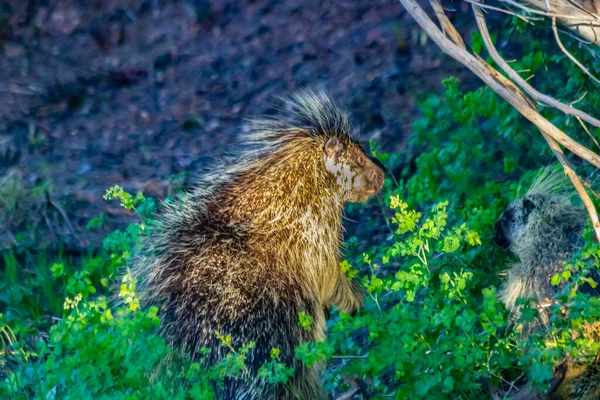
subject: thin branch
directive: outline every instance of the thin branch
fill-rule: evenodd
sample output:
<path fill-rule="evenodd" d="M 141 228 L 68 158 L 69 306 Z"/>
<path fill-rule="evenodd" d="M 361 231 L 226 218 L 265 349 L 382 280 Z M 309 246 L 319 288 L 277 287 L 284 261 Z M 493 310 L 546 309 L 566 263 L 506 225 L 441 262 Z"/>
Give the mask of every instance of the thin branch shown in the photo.
<path fill-rule="evenodd" d="M 565 0 L 569 3 L 566 5 L 572 7 L 576 9 L 580 12 L 584 13 L 592 17 L 595 17 L 596 19 L 600 19 L 600 18 L 596 17 L 595 15 L 584 8 L 579 2 L 572 0 Z"/>
<path fill-rule="evenodd" d="M 538 15 L 544 15 L 548 17 L 555 18 L 574 33 L 584 39 L 592 43 L 596 47 L 600 46 L 600 15 L 581 10 L 571 4 L 567 4 L 568 0 L 553 1 L 549 4 L 546 0 L 497 0 L 506 4 L 510 1 L 511 4 L 518 3 L 526 4 L 526 8 Z M 587 44 L 586 48 L 591 47 Z"/>
<path fill-rule="evenodd" d="M 589 195 L 585 189 L 580 179 L 570 164 L 559 145 L 551 138 L 542 132 L 543 136 L 547 141 L 553 152 L 562 165 L 565 172 L 571 181 L 577 192 L 582 200 L 590 218 L 598 241 L 600 241 L 600 221 L 594 205 Z"/>
<path fill-rule="evenodd" d="M 496 62 L 518 85 L 535 98 L 539 95 L 546 97 L 552 102 L 556 103 L 555 108 L 559 109 L 568 114 L 572 114 L 568 111 L 575 110 L 570 106 L 566 105 L 538 92 L 521 79 L 521 78 L 504 60 L 498 53 L 494 46 L 488 31 L 486 22 L 481 10 L 477 6 L 473 5 L 475 15 L 479 30 L 490 55 Z M 577 174 L 573 169 L 561 148 L 557 142 L 541 129 L 540 130 L 555 156 L 559 161 L 583 202 L 592 222 L 597 239 L 600 241 L 600 223 L 598 215 L 594 205 Z M 579 116 L 576 117 L 589 135 L 589 132 L 581 120 Z M 556 27 L 556 21 L 553 17 L 553 26 Z M 598 146 L 598 142 L 590 135 Z M 596 121 L 600 121 L 588 116 Z"/>
<path fill-rule="evenodd" d="M 426 33 L 444 52 L 463 64 L 474 73 L 493 90 L 530 121 L 536 125 L 540 130 L 558 159 L 562 163 L 565 170 L 582 199 L 593 223 L 596 235 L 600 241 L 600 223 L 594 207 L 585 190 L 581 191 L 581 182 L 570 166 L 563 163 L 566 159 L 559 144 L 565 147 L 583 159 L 600 169 L 600 157 L 568 136 L 541 115 L 534 104 L 523 93 L 515 84 L 492 67 L 480 57 L 469 52 L 446 37 L 416 2 L 415 0 L 398 0 Z"/>
<path fill-rule="evenodd" d="M 443 30 L 454 42 L 456 44 L 466 50 L 466 46 L 462 38 L 458 32 L 452 24 L 446 15 L 443 8 L 438 0 L 430 0 L 430 3 L 441 26 Z"/>
<path fill-rule="evenodd" d="M 597 140 L 591 133 L 585 124 L 581 119 L 577 117 L 578 122 L 580 123 L 582 127 L 588 135 L 594 142 L 599 149 L 600 149 L 600 145 Z"/>
<path fill-rule="evenodd" d="M 508 396 L 513 390 L 517 392 L 519 390 L 516 385 L 516 382 L 520 380 L 525 374 L 524 373 L 511 382 L 505 379 L 501 376 L 493 373 L 490 371 L 491 375 L 509 385 L 509 387 L 508 391 L 504 394 L 503 399 L 509 398 L 508 397 Z M 487 383 L 491 386 L 490 382 Z"/>
<path fill-rule="evenodd" d="M 361 392 L 361 384 L 362 380 L 358 379 L 359 378 L 353 379 L 348 377 L 344 375 L 342 375 L 342 377 L 346 383 L 350 384 L 351 388 L 336 398 L 336 400 L 349 400 L 353 398 L 357 393 Z"/>
<path fill-rule="evenodd" d="M 541 15 L 558 18 L 566 20 L 573 20 L 591 22 L 599 22 L 598 17 L 590 17 L 576 16 L 564 14 L 555 13 L 550 11 L 546 11 L 540 10 L 525 6 L 515 1 L 511 0 L 499 0 L 500 2 L 505 3 L 520 9 L 529 13 Z"/>
<path fill-rule="evenodd" d="M 592 45 L 596 43 L 596 40 L 592 41 L 587 41 L 577 35 L 573 34 L 572 33 L 568 31 L 563 29 L 559 29 L 559 33 L 560 32 L 568 36 L 572 39 L 577 41 L 586 46 Z"/>
<path fill-rule="evenodd" d="M 504 13 L 513 16 L 520 18 L 526 21 L 533 20 L 535 20 L 540 21 L 545 19 L 542 17 L 536 17 L 526 16 L 519 14 L 507 9 L 493 6 L 478 1 L 472 0 L 463 0 L 466 2 L 477 5 L 478 6 L 485 9 L 489 9 Z"/>
<path fill-rule="evenodd" d="M 538 112 L 528 98 L 524 96 L 517 86 L 481 59 L 457 45 L 445 36 L 414 0 L 399 0 L 411 15 L 419 24 L 433 41 L 446 53 L 463 64 L 499 95 L 515 108 L 525 117 L 570 151 L 600 169 L 600 157 L 568 136 L 542 116 Z"/>
<path fill-rule="evenodd" d="M 551 106 L 561 111 L 566 114 L 575 116 L 597 127 L 600 127 L 600 121 L 584 112 L 572 107 L 538 91 L 534 88 L 525 80 L 500 56 L 491 39 L 484 16 L 481 9 L 476 5 L 472 4 L 477 24 L 483 40 L 490 56 L 499 67 L 524 91 L 535 100 Z"/>
<path fill-rule="evenodd" d="M 600 84 L 600 80 L 593 75 L 587 68 L 568 51 L 563 44 L 560 38 L 556 22 L 556 18 L 554 16 L 552 19 L 552 29 L 557 43 L 564 54 L 575 64 L 587 75 L 597 83 Z M 546 2 L 548 5 L 547 1 Z"/>
<path fill-rule="evenodd" d="M 348 356 L 333 356 L 330 358 L 335 359 L 364 359 L 368 358 L 368 355 L 364 355 L 354 356 L 350 355 Z"/>
<path fill-rule="evenodd" d="M 573 105 L 578 103 L 580 102 L 587 96 L 588 92 L 584 92 L 580 97 L 573 101 L 568 103 L 569 106 L 573 106 Z"/>
<path fill-rule="evenodd" d="M 360 390 L 359 386 L 357 384 L 353 384 L 351 388 L 347 391 L 341 394 L 336 400 L 349 400 L 353 398 Z"/>

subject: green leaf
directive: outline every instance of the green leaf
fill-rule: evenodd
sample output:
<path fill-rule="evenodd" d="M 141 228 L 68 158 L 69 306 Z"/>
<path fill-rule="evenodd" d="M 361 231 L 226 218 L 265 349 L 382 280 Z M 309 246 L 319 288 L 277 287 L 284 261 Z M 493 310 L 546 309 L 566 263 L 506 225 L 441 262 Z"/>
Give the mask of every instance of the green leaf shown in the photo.
<path fill-rule="evenodd" d="M 54 263 L 50 268 L 52 273 L 55 278 L 61 277 L 64 273 L 64 264 L 62 263 Z"/>
<path fill-rule="evenodd" d="M 304 312 L 300 312 L 298 313 L 299 319 L 298 325 L 305 329 L 307 331 L 311 331 L 312 327 L 312 323 L 313 321 L 312 317 Z"/>
<path fill-rule="evenodd" d="M 447 253 L 452 253 L 456 251 L 460 248 L 460 240 L 456 237 L 451 236 L 447 236 L 444 240 L 443 251 Z"/>

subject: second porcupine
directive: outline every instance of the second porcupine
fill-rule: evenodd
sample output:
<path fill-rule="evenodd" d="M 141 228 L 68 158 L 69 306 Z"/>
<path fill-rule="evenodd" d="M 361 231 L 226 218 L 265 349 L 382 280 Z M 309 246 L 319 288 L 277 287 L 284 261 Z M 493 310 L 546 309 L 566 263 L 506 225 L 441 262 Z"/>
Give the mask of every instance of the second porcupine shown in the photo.
<path fill-rule="evenodd" d="M 583 232 L 586 221 L 586 212 L 584 208 L 572 205 L 570 199 L 571 186 L 564 176 L 555 168 L 546 168 L 536 179 L 524 197 L 513 202 L 504 213 L 497 225 L 497 241 L 511 249 L 519 258 L 519 262 L 508 271 L 508 279 L 501 293 L 501 299 L 509 310 L 518 312 L 517 298 L 532 298 L 538 307 L 541 324 L 548 324 L 548 306 L 565 285 L 552 285 L 551 280 L 554 275 L 563 272 L 564 262 L 584 246 Z M 591 400 L 600 398 L 600 364 L 597 360 L 589 366 L 568 361 L 563 365 L 565 369 L 557 375 L 562 375 L 551 391 L 550 398 L 565 400 Z M 534 322 L 527 325 L 527 333 L 540 325 Z"/>
<path fill-rule="evenodd" d="M 561 285 L 553 286 L 550 281 L 554 275 L 563 271 L 564 261 L 581 249 L 584 243 L 582 238 L 587 214 L 583 207 L 571 205 L 569 183 L 561 172 L 554 168 L 546 168 L 541 172 L 525 195 L 511 204 L 503 214 L 496 226 L 496 242 L 509 248 L 519 258 L 519 262 L 510 268 L 507 281 L 500 295 L 508 310 L 517 311 L 517 298 L 532 298 L 540 307 L 555 299 L 556 294 L 563 289 Z M 543 323 L 547 322 L 546 307 L 541 307 L 540 318 Z"/>
<path fill-rule="evenodd" d="M 161 334 L 170 342 L 193 356 L 203 347 L 210 348 L 209 363 L 215 364 L 231 351 L 223 346 L 214 334 L 231 335 L 233 347 L 237 348 L 252 341 L 257 345 L 249 351 L 246 360 L 251 375 L 242 380 L 228 379 L 217 397 L 227 399 L 276 399 L 299 398 L 308 400 L 328 398 L 320 383 L 320 367 L 307 368 L 295 358 L 294 348 L 305 341 L 324 341 L 327 321 L 323 310 L 333 304 L 348 313 L 354 312 L 362 305 L 362 293 L 357 284 L 348 280 L 340 270 L 339 259 L 344 203 L 363 202 L 383 188 L 384 172 L 369 159 L 356 141 L 350 137 L 350 127 L 347 116 L 324 94 L 305 91 L 294 96 L 288 103 L 294 113 L 292 124 L 276 120 L 257 122 L 249 140 L 254 149 L 238 159 L 236 165 L 216 170 L 204 179 L 193 192 L 168 205 L 146 250 L 136 263 L 134 274 L 140 282 L 139 289 L 142 304 L 158 304 L 161 318 Z M 269 361 L 272 348 L 280 349 L 280 361 L 294 367 L 295 372 L 289 385 L 269 385 L 255 376 L 259 367 Z M 300 311 L 313 318 L 310 331 L 298 325 Z"/>

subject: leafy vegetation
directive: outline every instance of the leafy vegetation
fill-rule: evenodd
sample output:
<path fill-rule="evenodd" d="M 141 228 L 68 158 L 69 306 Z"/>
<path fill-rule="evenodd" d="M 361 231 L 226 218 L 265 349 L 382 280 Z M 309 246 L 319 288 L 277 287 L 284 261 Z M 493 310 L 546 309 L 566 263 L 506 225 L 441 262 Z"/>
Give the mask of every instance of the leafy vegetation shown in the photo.
<path fill-rule="evenodd" d="M 497 298 L 503 271 L 515 260 L 493 244 L 493 226 L 505 207 L 531 182 L 536 169 L 551 162 L 551 154 L 538 133 L 511 108 L 486 88 L 465 92 L 456 78 L 445 79 L 445 94 L 423 97 L 407 154 L 387 154 L 373 142 L 370 151 L 390 170 L 381 198 L 381 219 L 368 229 L 386 233 L 369 242 L 364 237 L 348 239 L 346 259 L 339 266 L 349 279 L 360 278 L 367 294 L 364 308 L 356 317 L 333 311 L 326 343 L 304 343 L 296 349 L 296 356 L 309 366 L 323 359 L 330 360 L 325 379 L 328 389 L 337 395 L 350 388 L 347 377 L 356 377 L 367 383 L 369 393 L 375 398 L 481 398 L 489 395 L 490 386 L 508 393 L 512 384 L 532 383 L 542 390 L 553 376 L 552 368 L 567 355 L 580 362 L 590 361 L 600 349 L 587 327 L 600 317 L 600 300 L 578 292 L 576 287 L 590 281 L 586 274 L 598 265 L 600 250 L 588 228 L 585 248 L 565 265 L 565 272 L 552 278 L 552 284 L 567 283 L 557 304 L 552 305 L 549 332 L 521 337 L 520 324 L 533 320 L 538 312 L 524 304 L 519 320 L 513 321 Z M 218 336 L 231 355 L 220 364 L 208 369 L 172 351 L 154 331 L 161 320 L 156 308 L 140 309 L 135 290 L 136 282 L 125 272 L 140 236 L 149 233 L 148 221 L 157 207 L 155 200 L 114 187 L 104 197 L 109 201 L 116 200 L 139 217 L 139 221 L 106 236 L 102 250 L 75 261 L 60 256 L 52 260 L 13 249 L 3 252 L 0 286 L 0 397 L 14 399 L 42 398 L 47 399 L 146 398 L 213 399 L 215 387 L 226 379 L 244 379 L 246 355 L 253 343 L 234 349 L 230 336 Z M 544 57 L 540 41 L 523 39 L 523 55 L 515 68 L 555 78 L 557 67 L 566 72 L 564 79 L 536 81 L 542 89 L 564 98 L 573 98 L 580 90 L 589 93 L 580 103 L 581 109 L 600 109 L 600 95 L 578 69 L 559 56 Z M 260 369 L 257 378 L 272 383 L 286 383 L 293 371 L 279 360 L 279 349 L 272 349 L 271 360 Z M 577 134 L 578 123 L 545 109 L 548 118 L 587 145 L 591 138 Z M 302 329 L 311 330 L 312 319 L 303 313 L 297 320 Z M 517 22 L 510 22 L 506 34 L 528 32 Z M 584 52 L 579 56 L 598 70 L 600 63 Z M 103 227 L 103 215 L 89 222 L 89 230 Z M 481 49 L 481 38 L 473 37 L 473 49 Z M 2 195 L 3 200 L 17 207 L 18 202 Z M 365 213 L 365 209 L 350 207 L 350 213 Z"/>

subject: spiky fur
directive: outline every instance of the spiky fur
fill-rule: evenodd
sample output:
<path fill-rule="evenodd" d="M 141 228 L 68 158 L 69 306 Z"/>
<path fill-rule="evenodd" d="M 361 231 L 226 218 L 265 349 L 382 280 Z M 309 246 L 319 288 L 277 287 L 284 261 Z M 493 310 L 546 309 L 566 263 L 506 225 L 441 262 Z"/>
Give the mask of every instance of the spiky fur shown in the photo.
<path fill-rule="evenodd" d="M 235 349 L 252 341 L 257 345 L 250 352 L 246 361 L 252 374 L 243 380 L 228 380 L 218 396 L 225 399 L 280 399 L 284 398 L 327 399 L 320 382 L 320 365 L 309 369 L 295 359 L 294 348 L 304 341 L 324 341 L 326 333 L 326 318 L 322 308 L 334 304 L 346 312 L 355 312 L 362 304 L 362 292 L 341 273 L 338 263 L 342 230 L 342 217 L 346 187 L 324 166 L 323 148 L 331 137 L 336 137 L 347 149 L 335 162 L 342 163 L 363 151 L 349 135 L 350 126 L 346 115 L 324 94 L 304 92 L 294 96 L 288 104 L 293 112 L 293 123 L 276 120 L 257 121 L 246 141 L 251 149 L 239 157 L 235 165 L 220 167 L 200 181 L 194 191 L 166 205 L 158 226 L 135 264 L 134 274 L 140 282 L 139 290 L 142 303 L 159 305 L 161 321 L 161 333 L 167 340 L 194 356 L 202 346 L 210 349 L 209 363 L 216 363 L 230 352 L 217 341 L 215 332 L 231 335 Z M 291 385 L 268 385 L 255 377 L 258 367 L 269 360 L 272 348 L 281 350 L 281 360 L 296 369 Z M 312 329 L 308 331 L 298 325 L 299 312 L 305 312 L 313 318 Z"/>
<path fill-rule="evenodd" d="M 519 257 L 519 262 L 510 268 L 507 281 L 501 293 L 501 298 L 509 310 L 517 311 L 516 303 L 518 298 L 532 298 L 540 307 L 542 323 L 547 321 L 544 305 L 553 300 L 560 287 L 551 285 L 551 277 L 563 270 L 563 262 L 583 246 L 582 236 L 587 214 L 583 208 L 571 204 L 571 195 L 568 182 L 564 176 L 558 169 L 549 167 L 544 169 L 536 178 L 524 197 L 515 201 L 508 207 L 502 217 L 511 219 L 504 225 L 504 233 L 510 245 L 511 251 Z"/>
<path fill-rule="evenodd" d="M 600 400 L 600 361 L 597 357 L 595 361 L 588 365 L 579 363 L 567 362 L 565 376 L 563 380 L 554 393 L 550 394 L 550 399 L 555 400 Z"/>
<path fill-rule="evenodd" d="M 538 321 L 526 325 L 524 333 L 528 333 L 548 323 L 548 305 L 554 300 L 557 293 L 563 289 L 563 285 L 551 286 L 551 280 L 554 275 L 563 271 L 564 263 L 570 256 L 581 249 L 584 243 L 582 236 L 587 214 L 583 208 L 571 204 L 572 188 L 562 171 L 556 167 L 544 168 L 525 195 L 511 204 L 505 212 L 503 218 L 510 216 L 509 221 L 504 221 L 503 232 L 512 250 L 519 258 L 519 262 L 508 271 L 508 279 L 501 293 L 501 299 L 509 309 L 518 314 L 518 307 L 516 303 L 518 298 L 530 298 L 538 308 L 540 317 Z M 550 399 L 573 400 L 600 400 L 600 361 L 587 366 L 567 361 L 564 378 L 556 390 L 550 395 Z"/>

